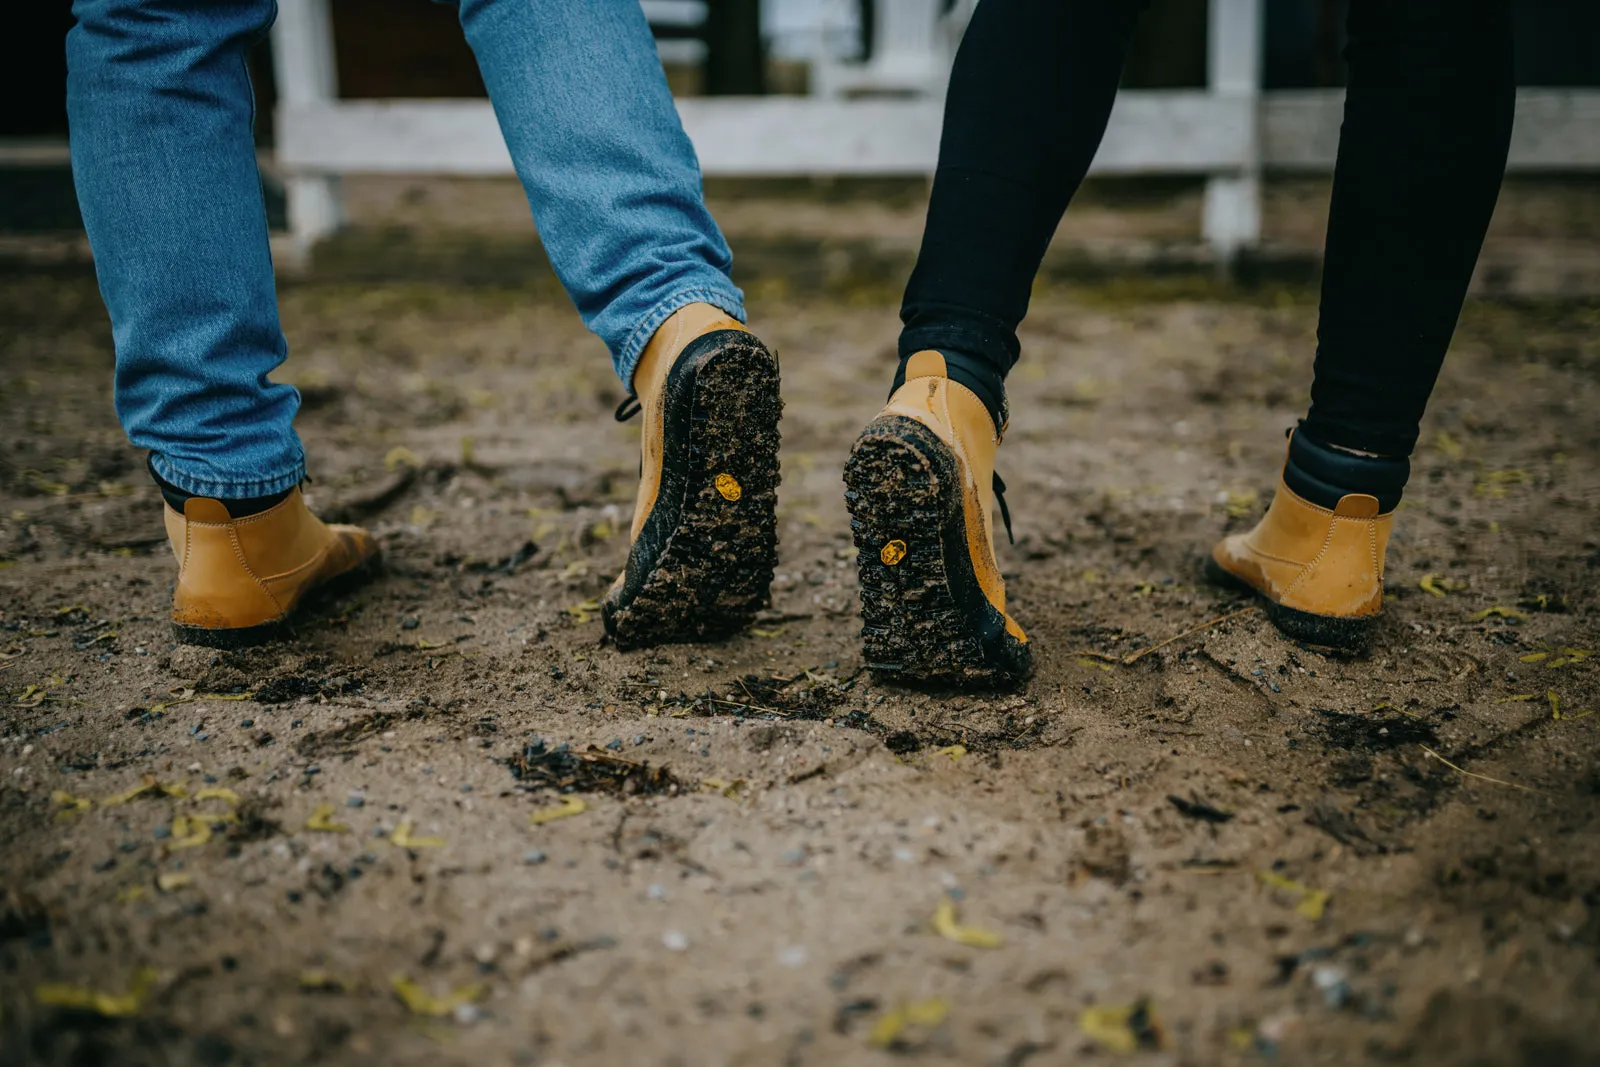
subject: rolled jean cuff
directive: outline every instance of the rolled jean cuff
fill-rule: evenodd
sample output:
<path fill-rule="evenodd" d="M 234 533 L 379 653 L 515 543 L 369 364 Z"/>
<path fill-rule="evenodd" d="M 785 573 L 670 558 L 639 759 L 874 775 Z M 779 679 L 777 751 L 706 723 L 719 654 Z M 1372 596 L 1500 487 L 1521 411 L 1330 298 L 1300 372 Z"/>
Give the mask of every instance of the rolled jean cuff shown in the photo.
<path fill-rule="evenodd" d="M 707 303 L 719 308 L 741 323 L 747 321 L 740 290 L 725 280 L 723 284 L 707 286 L 703 285 L 678 291 L 659 302 L 628 336 L 621 351 L 615 356 L 615 368 L 624 385 L 631 391 L 633 376 L 643 351 L 661 324 L 675 312 L 692 303 Z"/>
<path fill-rule="evenodd" d="M 304 481 L 306 474 L 304 454 L 300 452 L 292 470 L 283 474 L 264 478 L 220 481 L 192 476 L 172 466 L 171 462 L 159 453 L 151 453 L 150 466 L 159 477 L 173 487 L 194 496 L 228 500 L 251 499 L 288 491 Z"/>

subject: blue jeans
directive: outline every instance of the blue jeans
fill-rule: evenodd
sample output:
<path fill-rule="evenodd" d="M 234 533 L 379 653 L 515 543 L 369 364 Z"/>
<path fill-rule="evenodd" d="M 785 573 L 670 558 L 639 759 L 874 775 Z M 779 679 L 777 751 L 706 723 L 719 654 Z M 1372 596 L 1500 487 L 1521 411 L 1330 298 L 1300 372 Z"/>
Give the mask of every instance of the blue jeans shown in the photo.
<path fill-rule="evenodd" d="M 150 450 L 155 473 L 185 493 L 222 498 L 259 497 L 286 490 L 304 479 L 304 452 L 291 423 L 300 403 L 296 389 L 269 377 L 285 358 L 252 131 L 255 105 L 244 61 L 275 18 L 275 0 L 74 0 L 77 25 L 68 33 L 68 105 L 74 178 L 116 344 L 116 411 L 133 445 Z M 653 332 L 671 313 L 691 302 L 709 302 L 743 320 L 742 295 L 729 279 L 731 253 L 703 202 L 698 162 L 678 118 L 638 0 L 459 0 L 460 21 L 474 50 L 548 255 L 586 324 L 605 341 L 624 384 Z"/>

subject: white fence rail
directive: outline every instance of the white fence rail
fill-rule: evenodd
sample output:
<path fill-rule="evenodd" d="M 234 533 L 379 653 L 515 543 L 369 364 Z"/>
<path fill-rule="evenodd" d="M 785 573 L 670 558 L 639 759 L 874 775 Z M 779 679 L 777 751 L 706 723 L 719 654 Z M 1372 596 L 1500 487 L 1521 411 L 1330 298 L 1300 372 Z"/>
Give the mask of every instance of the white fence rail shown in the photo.
<path fill-rule="evenodd" d="M 942 21 L 937 0 L 879 0 L 879 60 L 852 71 L 822 62 L 815 97 L 683 98 L 678 107 L 706 174 L 746 176 L 931 174 L 936 164 L 942 103 L 939 98 L 954 40 L 973 0 L 961 0 Z M 1260 92 L 1263 0 L 1209 0 L 1208 88 L 1194 91 L 1125 91 L 1119 96 L 1092 174 L 1191 174 L 1208 176 L 1203 222 L 1204 236 L 1224 259 L 1260 238 L 1260 175 L 1264 169 L 1325 172 L 1333 166 L 1343 108 L 1342 90 Z M 511 161 L 487 100 L 339 101 L 328 0 L 280 0 L 273 41 L 279 97 L 277 112 L 278 162 L 287 176 L 289 222 L 296 250 L 302 254 L 343 222 L 338 176 L 348 173 L 394 172 L 463 175 L 510 175 Z M 1510 163 L 1513 171 L 1600 171 L 1600 89 L 1526 89 L 1519 91 Z M 65 154 L 59 146 L 0 142 L 0 166 L 38 164 Z M 861 91 L 919 91 L 922 96 L 850 98 Z"/>

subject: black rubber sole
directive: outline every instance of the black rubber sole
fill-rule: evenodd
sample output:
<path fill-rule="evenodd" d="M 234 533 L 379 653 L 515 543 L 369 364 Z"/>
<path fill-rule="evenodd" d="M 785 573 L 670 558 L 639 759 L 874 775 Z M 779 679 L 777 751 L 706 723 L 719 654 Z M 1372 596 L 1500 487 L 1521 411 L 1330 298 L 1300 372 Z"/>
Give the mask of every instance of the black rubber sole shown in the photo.
<path fill-rule="evenodd" d="M 623 584 L 602 601 L 604 627 L 620 650 L 723 639 L 747 627 L 756 613 L 768 606 L 777 553 L 776 498 L 780 480 L 778 428 L 782 410 L 778 360 L 756 337 L 743 331 L 719 331 L 694 340 L 677 361 L 666 383 L 664 446 L 661 486 L 652 511 L 631 549 Z"/>
<path fill-rule="evenodd" d="M 845 469 L 846 498 L 857 553 L 862 621 L 861 639 L 867 667 L 886 681 L 978 688 L 1011 687 L 1026 678 L 1031 665 L 1031 647 L 1006 631 L 1004 617 L 989 603 L 978 584 L 967 547 L 960 475 L 956 458 L 931 430 L 909 418 L 892 416 L 876 419 L 857 439 Z"/>
<path fill-rule="evenodd" d="M 1361 652 L 1369 646 L 1382 617 L 1378 615 L 1353 618 L 1318 615 L 1278 604 L 1221 566 L 1215 559 L 1208 555 L 1204 561 L 1204 576 L 1213 584 L 1252 593 L 1258 598 L 1270 620 L 1286 637 L 1309 644 L 1351 652 Z"/>
<path fill-rule="evenodd" d="M 173 623 L 172 628 L 173 637 L 178 643 L 228 651 L 254 647 L 294 636 L 295 624 L 312 610 L 334 598 L 354 590 L 374 578 L 382 569 L 382 555 L 377 556 L 312 590 L 285 618 L 249 627 L 227 628 L 206 628 Z"/>

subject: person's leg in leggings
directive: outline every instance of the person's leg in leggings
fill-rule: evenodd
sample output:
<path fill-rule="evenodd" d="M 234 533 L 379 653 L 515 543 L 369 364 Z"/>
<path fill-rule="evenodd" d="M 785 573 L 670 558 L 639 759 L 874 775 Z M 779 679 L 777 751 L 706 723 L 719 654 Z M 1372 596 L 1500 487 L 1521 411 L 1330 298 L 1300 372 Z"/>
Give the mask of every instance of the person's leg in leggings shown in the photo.
<path fill-rule="evenodd" d="M 903 298 L 899 385 L 907 358 L 921 350 L 943 352 L 952 378 L 975 390 L 995 416 L 1003 403 L 1003 380 L 1020 355 L 1015 329 L 1026 314 L 1033 281 L 1048 243 L 1100 145 L 1114 100 L 1127 47 L 1142 4 L 1139 0 L 984 0 L 976 9 L 956 56 L 947 98 L 939 159 L 920 253 Z"/>
<path fill-rule="evenodd" d="M 1322 446 L 1388 459 L 1363 462 L 1306 455 L 1290 466 L 1290 488 L 1312 490 L 1308 479 L 1296 484 L 1295 467 L 1319 466 L 1332 490 L 1374 492 L 1386 513 L 1397 503 L 1426 405 L 1446 353 L 1498 195 L 1508 151 L 1515 97 L 1509 0 L 1353 0 L 1349 20 L 1349 82 L 1328 226 L 1317 350 L 1310 413 L 1296 437 L 1296 453 Z"/>
<path fill-rule="evenodd" d="M 622 381 L 629 385 L 642 351 L 664 319 L 687 304 L 706 302 L 743 321 L 742 295 L 730 280 L 731 252 L 704 203 L 699 163 L 675 108 L 648 24 L 637 0 L 459 0 L 460 20 L 476 58 L 551 262 L 587 325 L 607 343 Z"/>
<path fill-rule="evenodd" d="M 279 322 L 263 200 L 252 137 L 253 99 L 245 56 L 274 18 L 273 0 L 77 0 L 67 46 L 69 69 L 67 95 L 73 170 L 78 196 L 116 346 L 116 411 L 133 445 L 149 451 L 152 471 L 183 494 L 238 500 L 283 494 L 304 479 L 304 452 L 291 424 L 299 403 L 295 389 L 268 378 L 287 353 Z"/>

